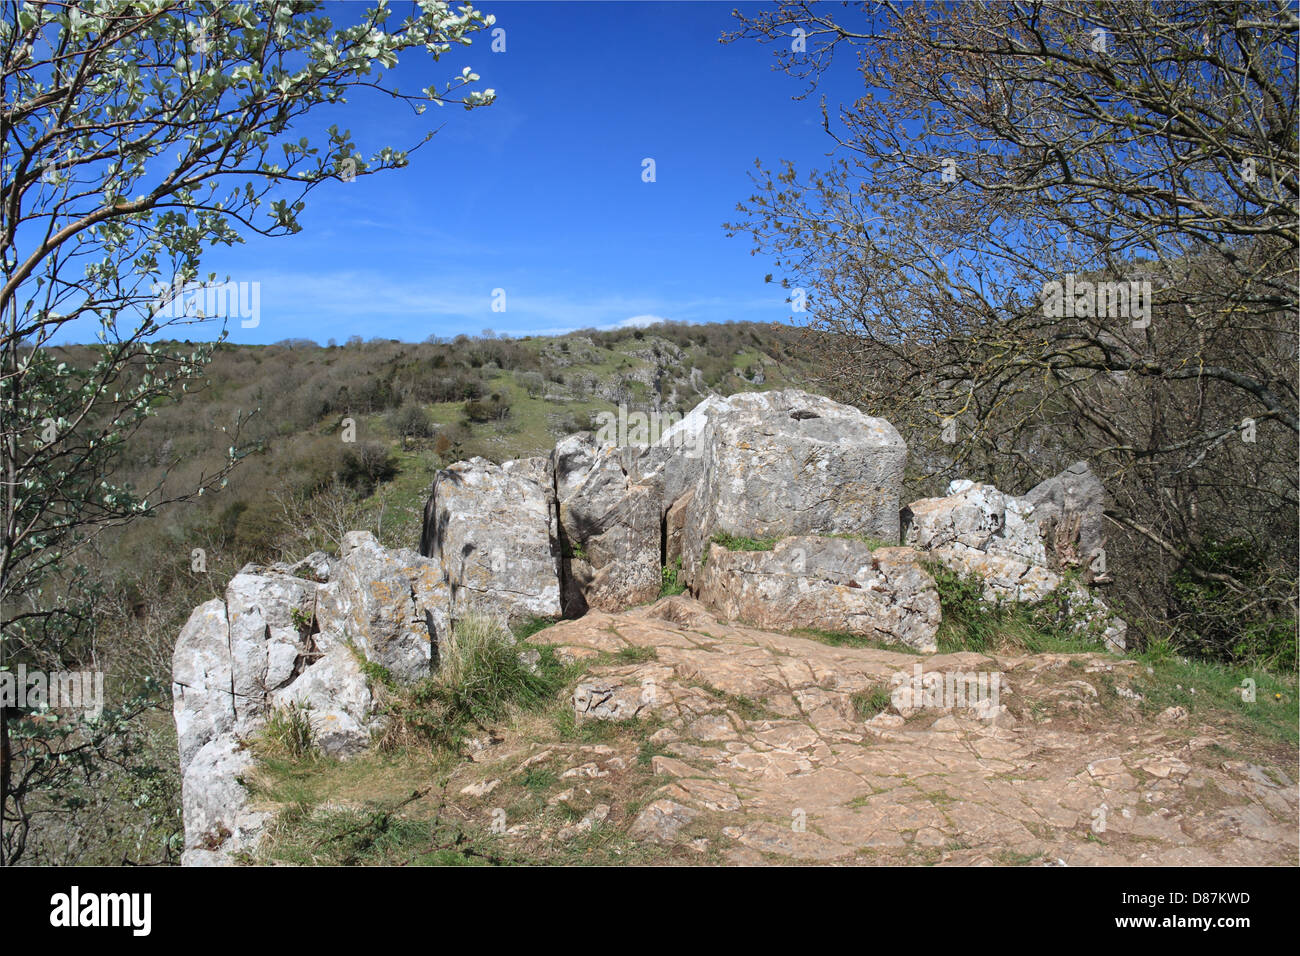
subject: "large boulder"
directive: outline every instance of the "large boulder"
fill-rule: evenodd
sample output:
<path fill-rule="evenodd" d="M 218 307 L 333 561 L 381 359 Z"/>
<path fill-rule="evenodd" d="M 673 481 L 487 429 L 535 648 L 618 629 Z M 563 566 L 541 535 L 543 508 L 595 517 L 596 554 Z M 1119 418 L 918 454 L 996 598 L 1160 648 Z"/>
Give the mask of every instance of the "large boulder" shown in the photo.
<path fill-rule="evenodd" d="M 1111 650 L 1122 651 L 1126 646 L 1127 623 L 1112 614 L 1105 603 L 1076 581 L 1067 581 L 1056 551 L 1048 545 L 1052 539 L 1041 526 L 1039 508 L 1025 497 L 1010 496 L 987 484 L 961 480 L 950 483 L 946 497 L 916 500 L 903 509 L 904 543 L 925 552 L 954 573 L 980 581 L 983 599 L 990 603 L 1008 601 L 1039 604 L 1055 593 L 1063 594 L 1062 615 L 1070 626 L 1093 633 Z M 1060 490 L 1073 485 L 1061 475 L 1057 478 L 1043 485 Z"/>
<path fill-rule="evenodd" d="M 732 551 L 713 543 L 698 577 L 698 599 L 729 619 L 771 629 L 787 631 L 804 628 L 854 634 L 906 645 L 926 653 L 935 651 L 940 615 L 939 597 L 934 581 L 920 563 L 920 554 L 911 548 L 891 547 L 872 548 L 861 540 L 797 535 L 777 542 L 771 551 Z"/>
<path fill-rule="evenodd" d="M 507 624 L 532 617 L 551 617 L 560 615 L 559 541 L 548 480 L 551 466 L 542 461 L 525 460 L 502 466 L 478 457 L 437 472 L 426 508 L 421 551 L 439 566 L 450 590 L 450 608 L 454 619 L 469 613 L 487 614 Z"/>
<path fill-rule="evenodd" d="M 810 534 L 870 536 L 893 544 L 899 541 L 899 505 L 907 448 L 892 424 L 826 398 L 790 389 L 779 391 L 738 394 L 709 404 L 699 415 L 704 421 L 700 445 L 702 452 L 693 498 L 686 515 L 682 565 L 690 582 L 715 533 L 758 539 Z M 694 420 L 682 429 L 699 427 Z"/>
<path fill-rule="evenodd" d="M 1104 563 L 1096 560 L 1105 547 L 1104 516 L 1106 497 L 1104 487 L 1086 462 L 1077 462 L 1059 474 L 1038 484 L 1024 495 L 1023 499 L 1033 506 L 1047 549 L 1049 564 L 1054 570 L 1079 569 L 1087 583 L 1105 583 L 1109 581 Z"/>
<path fill-rule="evenodd" d="M 438 647 L 448 637 L 451 595 L 440 564 L 404 548 L 394 551 L 381 547 L 370 532 L 352 532 L 345 536 L 341 556 L 330 582 L 320 588 L 317 612 L 320 631 L 352 646 L 369 661 L 381 665 L 398 681 L 415 681 L 430 674 L 436 665 Z"/>

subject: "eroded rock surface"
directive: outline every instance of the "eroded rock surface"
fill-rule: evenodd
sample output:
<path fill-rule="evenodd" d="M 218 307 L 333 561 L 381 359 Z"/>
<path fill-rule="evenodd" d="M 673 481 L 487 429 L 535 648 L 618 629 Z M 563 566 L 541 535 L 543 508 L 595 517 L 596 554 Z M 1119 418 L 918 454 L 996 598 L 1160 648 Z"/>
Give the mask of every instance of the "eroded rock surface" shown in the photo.
<path fill-rule="evenodd" d="M 798 535 L 780 540 L 771 551 L 732 551 L 713 543 L 698 578 L 698 598 L 727 618 L 774 630 L 812 629 L 853 634 L 904 644 L 929 653 L 936 650 L 935 638 L 940 620 L 939 596 L 933 580 L 921 565 L 919 553 L 911 548 L 893 547 L 875 548 L 859 540 Z"/>
<path fill-rule="evenodd" d="M 597 449 L 581 440 L 557 446 L 555 461 L 557 479 L 559 520 L 565 554 L 563 567 L 567 585 L 564 612 L 575 617 L 589 608 L 617 610 L 652 600 L 659 592 L 661 581 L 661 500 L 654 486 L 637 480 L 629 464 L 637 450 L 609 445 Z"/>
<path fill-rule="evenodd" d="M 478 458 L 445 468 L 437 473 L 426 508 L 421 550 L 437 568 L 449 591 L 448 604 L 454 617 L 477 612 L 508 622 L 534 616 L 556 616 L 560 614 L 559 547 L 553 504 L 553 490 L 545 484 L 552 474 L 550 465 L 541 459 L 522 460 L 503 466 Z"/>
<path fill-rule="evenodd" d="M 1287 768 L 1223 758 L 1221 732 L 1184 720 L 1177 724 L 1144 713 L 1132 699 L 1116 692 L 1140 675 L 1137 664 L 1100 654 L 1005 657 L 966 653 L 922 658 L 889 651 L 851 648 L 719 622 L 690 598 L 674 597 L 621 615 L 591 612 L 582 620 L 562 623 L 533 636 L 569 656 L 593 659 L 628 649 L 654 649 L 652 663 L 598 665 L 591 678 L 608 694 L 623 686 L 629 699 L 639 699 L 652 672 L 657 706 L 642 717 L 663 722 L 654 735 L 656 788 L 632 825 L 644 840 L 689 850 L 714 847 L 723 862 L 755 864 L 795 861 L 845 863 L 1263 865 L 1297 863 L 1297 787 Z M 908 708 L 908 716 L 863 706 L 873 693 L 911 679 L 919 667 L 926 673 L 997 673 L 1001 679 L 998 706 Z M 596 760 L 574 747 L 575 779 L 614 781 L 635 756 L 606 746 Z M 529 760 L 554 759 L 564 745 L 550 745 Z"/>

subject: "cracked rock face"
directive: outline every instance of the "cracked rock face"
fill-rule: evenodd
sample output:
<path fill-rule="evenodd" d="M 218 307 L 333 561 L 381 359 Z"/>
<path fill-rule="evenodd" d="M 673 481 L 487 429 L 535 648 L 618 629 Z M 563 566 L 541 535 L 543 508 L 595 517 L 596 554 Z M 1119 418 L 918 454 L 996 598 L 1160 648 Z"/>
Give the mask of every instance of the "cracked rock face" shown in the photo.
<path fill-rule="evenodd" d="M 925 652 L 936 651 L 935 637 L 940 621 L 940 603 L 935 583 L 919 562 L 919 554 L 910 548 L 892 547 L 873 549 L 858 540 L 796 535 L 779 541 L 771 551 L 729 551 L 717 543 L 711 545 L 699 578 L 699 599 L 727 618 L 774 630 L 812 629 L 853 634 L 904 644 Z"/>
<path fill-rule="evenodd" d="M 582 455 L 563 454 L 557 445 L 556 463 L 559 521 L 565 546 L 566 615 L 578 616 L 588 608 L 617 610 L 649 601 L 658 595 L 661 584 L 661 500 L 655 485 L 636 481 L 628 466 L 636 451 L 609 446 L 593 450 L 583 446 Z"/>
<path fill-rule="evenodd" d="M 686 520 L 687 532 L 683 548 L 683 566 L 689 579 L 695 574 L 714 533 L 721 532 L 740 537 L 767 538 L 806 534 L 871 536 L 890 542 L 899 541 L 899 507 L 907 448 L 892 424 L 826 398 L 791 389 L 782 391 L 737 394 L 714 404 L 705 413 L 700 474 Z"/>
<path fill-rule="evenodd" d="M 552 501 L 554 492 L 545 484 L 552 474 L 550 465 L 541 459 L 520 460 L 500 466 L 479 457 L 438 471 L 426 509 L 421 551 L 439 569 L 449 591 L 449 605 L 455 618 L 471 612 L 486 614 L 507 623 L 532 616 L 554 617 L 560 615 L 559 546 Z"/>
<path fill-rule="evenodd" d="M 373 723 L 371 695 L 357 660 L 343 643 L 341 632 L 319 632 L 319 599 L 330 586 L 299 575 L 327 576 L 331 570 L 328 560 L 313 559 L 295 566 L 246 566 L 230 582 L 223 597 L 197 606 L 182 630 L 173 657 L 173 705 L 182 777 L 186 864 L 219 864 L 228 862 L 233 854 L 254 849 L 267 816 L 250 807 L 249 795 L 240 778 L 253 764 L 246 742 L 260 730 L 273 710 L 291 703 L 304 707 L 321 749 L 330 754 L 350 753 L 368 744 Z"/>
<path fill-rule="evenodd" d="M 436 644 L 444 639 L 448 631 L 449 590 L 438 563 L 406 549 L 392 551 L 382 548 L 369 532 L 351 532 L 345 538 L 342 557 L 333 572 L 332 580 L 320 590 L 317 612 L 321 631 L 337 635 L 357 648 L 366 659 L 385 667 L 398 681 L 416 681 L 432 672 Z"/>
<path fill-rule="evenodd" d="M 951 546 L 1011 558 L 1030 565 L 1047 566 L 1047 557 L 1039 527 L 1033 517 L 1035 509 L 1029 502 L 1003 493 L 992 485 L 963 481 L 955 481 L 950 484 L 948 497 L 923 499 L 908 504 L 905 514 L 905 543 L 928 550 Z"/>

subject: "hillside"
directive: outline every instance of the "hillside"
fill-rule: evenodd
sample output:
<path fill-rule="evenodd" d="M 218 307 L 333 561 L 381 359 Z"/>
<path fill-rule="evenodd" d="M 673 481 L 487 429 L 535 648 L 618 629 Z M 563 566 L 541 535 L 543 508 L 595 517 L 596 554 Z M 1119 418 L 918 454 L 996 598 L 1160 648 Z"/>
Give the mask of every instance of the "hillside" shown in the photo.
<path fill-rule="evenodd" d="M 161 509 L 158 517 L 104 537 L 93 569 L 107 588 L 103 601 L 137 630 L 143 622 L 157 656 L 144 667 L 133 658 L 131 670 L 161 678 L 170 667 L 170 645 L 188 607 L 213 594 L 247 561 L 297 557 L 317 548 L 336 550 L 344 532 L 369 527 L 386 546 L 403 547 L 418 539 L 422 501 L 438 468 L 478 455 L 496 462 L 549 452 L 558 437 L 597 426 L 599 413 L 638 412 L 680 416 L 708 395 L 810 384 L 817 372 L 795 328 L 740 323 L 703 326 L 679 325 L 515 339 L 480 337 L 412 344 L 378 339 L 322 347 L 298 341 L 263 347 L 220 345 L 206 370 L 206 385 L 159 407 L 132 437 L 113 477 L 155 500 L 192 490 L 202 474 L 216 472 L 232 445 L 241 458 L 220 492 Z M 57 350 L 69 362 L 85 361 L 87 349 Z M 194 569 L 195 548 L 203 550 L 203 570 Z M 345 422 L 354 424 L 345 441 Z"/>

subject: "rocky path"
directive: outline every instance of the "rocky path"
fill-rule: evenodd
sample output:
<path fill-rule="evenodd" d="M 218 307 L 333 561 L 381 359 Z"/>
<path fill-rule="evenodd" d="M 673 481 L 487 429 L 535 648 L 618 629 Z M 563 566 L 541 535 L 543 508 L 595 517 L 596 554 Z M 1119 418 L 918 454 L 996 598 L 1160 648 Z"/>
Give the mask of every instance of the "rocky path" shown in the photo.
<path fill-rule="evenodd" d="M 541 632 L 532 639 L 593 665 L 574 696 L 579 720 L 653 720 L 653 783 L 628 831 L 642 840 L 712 851 L 724 862 L 1140 864 L 1297 864 L 1297 790 L 1294 764 L 1262 756 L 1245 758 L 1216 728 L 1197 726 L 1178 708 L 1144 717 L 1127 684 L 1142 666 L 1107 654 L 992 657 L 969 653 L 925 657 L 881 650 L 850 648 L 722 623 L 689 597 L 674 597 L 622 614 L 592 613 Z M 912 681 L 919 663 L 924 671 L 998 674 L 999 702 L 978 707 L 881 706 L 896 673 Z M 573 754 L 567 783 L 625 773 L 630 757 L 608 746 Z M 601 804 L 586 825 L 611 811 Z"/>

